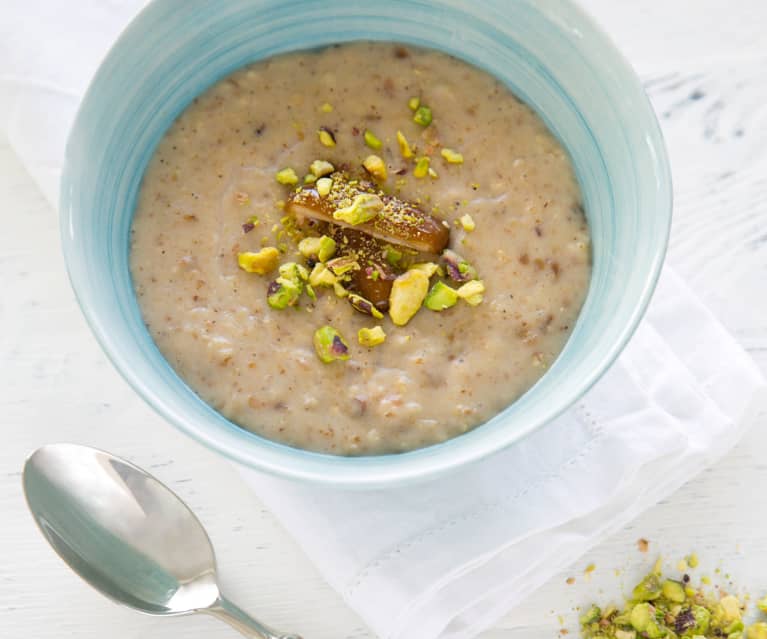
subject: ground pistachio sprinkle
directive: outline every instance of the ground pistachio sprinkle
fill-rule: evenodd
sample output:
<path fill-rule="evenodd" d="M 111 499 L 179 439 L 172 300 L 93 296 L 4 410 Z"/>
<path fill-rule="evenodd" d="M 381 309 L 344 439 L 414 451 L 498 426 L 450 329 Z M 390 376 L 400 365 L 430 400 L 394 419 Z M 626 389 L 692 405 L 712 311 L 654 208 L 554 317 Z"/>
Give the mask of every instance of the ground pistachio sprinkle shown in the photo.
<path fill-rule="evenodd" d="M 674 578 L 667 578 L 662 575 L 661 560 L 657 560 L 653 570 L 636 585 L 622 608 L 612 605 L 603 608 L 597 605 L 591 605 L 580 618 L 581 634 L 584 639 L 767 639 L 767 617 L 747 626 L 743 620 L 747 599 L 720 591 L 718 595 L 691 584 L 691 577 L 686 573 Z M 767 616 L 767 596 L 757 602 L 757 608 Z M 697 566 L 697 558 L 694 554 L 685 559 L 684 565 Z"/>

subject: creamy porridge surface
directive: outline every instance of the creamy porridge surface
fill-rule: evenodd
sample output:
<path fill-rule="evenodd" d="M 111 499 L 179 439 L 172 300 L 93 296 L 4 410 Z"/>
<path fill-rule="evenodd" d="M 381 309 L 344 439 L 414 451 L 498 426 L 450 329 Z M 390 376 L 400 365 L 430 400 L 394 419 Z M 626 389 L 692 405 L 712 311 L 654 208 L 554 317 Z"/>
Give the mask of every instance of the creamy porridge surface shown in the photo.
<path fill-rule="evenodd" d="M 160 143 L 144 177 L 132 230 L 131 269 L 139 303 L 151 335 L 170 364 L 203 399 L 241 427 L 294 446 L 337 454 L 375 454 L 411 450 L 456 436 L 491 418 L 532 386 L 562 350 L 581 308 L 591 274 L 588 230 L 569 158 L 536 115 L 490 75 L 440 53 L 389 44 L 358 43 L 278 57 L 241 69 L 202 94 L 177 120 Z M 356 167 L 372 152 L 362 139 L 368 128 L 384 143 L 378 152 L 389 169 L 384 189 L 450 223 L 450 246 L 475 267 L 486 288 L 483 302 L 475 307 L 463 302 L 439 313 L 423 308 L 403 327 L 360 314 L 330 289 L 319 290 L 316 303 L 304 295 L 297 306 L 275 311 L 266 304 L 266 290 L 275 273 L 263 277 L 238 268 L 237 253 L 275 246 L 285 251 L 280 261 L 301 261 L 294 242 L 284 231 L 285 211 L 279 207 L 291 190 L 274 179 L 278 170 L 293 166 L 301 179 L 316 158 Z M 348 343 L 350 359 L 324 364 L 318 358 L 311 341 L 316 328 L 331 324 Z M 422 155 L 429 152 L 437 177 L 414 178 L 412 160 L 403 160 L 395 135 L 399 129 Z M 381 325 L 388 336 L 383 344 L 367 349 L 356 341 L 359 328 Z M 425 128 L 415 123 L 407 100 L 415 95 L 433 109 L 433 123 Z M 440 145 L 460 151 L 465 162 L 451 165 L 440 156 Z M 324 147 L 316 133 L 321 126 L 333 131 L 337 145 Z M 458 220 L 468 212 L 476 227 L 465 231 Z M 259 222 L 247 233 L 242 225 L 255 215 Z"/>

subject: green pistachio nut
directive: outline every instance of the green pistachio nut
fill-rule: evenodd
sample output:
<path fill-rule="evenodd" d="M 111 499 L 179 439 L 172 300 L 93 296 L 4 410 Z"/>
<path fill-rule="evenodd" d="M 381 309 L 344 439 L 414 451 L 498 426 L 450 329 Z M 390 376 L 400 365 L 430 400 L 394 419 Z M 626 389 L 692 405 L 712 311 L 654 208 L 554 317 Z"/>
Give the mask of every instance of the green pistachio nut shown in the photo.
<path fill-rule="evenodd" d="M 635 605 L 631 611 L 629 620 L 632 627 L 639 632 L 644 632 L 648 626 L 654 619 L 655 609 L 650 603 L 640 603 Z"/>
<path fill-rule="evenodd" d="M 658 598 L 662 592 L 662 587 L 657 575 L 651 574 L 645 577 L 634 589 L 632 595 L 634 600 L 643 601 L 650 601 Z"/>
<path fill-rule="evenodd" d="M 336 257 L 326 262 L 326 265 L 335 276 L 341 277 L 352 272 L 352 271 L 359 270 L 360 266 L 356 259 L 356 257 L 352 255 L 346 255 L 344 256 Z"/>
<path fill-rule="evenodd" d="M 431 108 L 425 105 L 421 105 L 416 108 L 413 118 L 413 121 L 421 126 L 426 127 L 430 125 L 432 121 L 432 113 Z"/>
<path fill-rule="evenodd" d="M 339 333 L 332 326 L 326 325 L 316 330 L 313 339 L 315 350 L 320 360 L 324 363 L 331 363 L 338 360 L 344 361 L 350 358 L 348 346 Z"/>
<path fill-rule="evenodd" d="M 325 160 L 319 160 L 319 159 L 312 162 L 309 168 L 310 172 L 317 178 L 321 178 L 334 172 L 335 168 L 334 168 L 333 164 Z"/>
<path fill-rule="evenodd" d="M 599 621 L 602 615 L 601 610 L 598 606 L 592 605 L 580 618 L 580 623 L 583 625 L 587 625 Z"/>
<path fill-rule="evenodd" d="M 390 294 L 389 303 L 389 314 L 394 324 L 402 326 L 408 323 L 421 307 L 428 292 L 429 278 L 421 271 L 416 270 L 403 273 L 394 280 Z"/>
<path fill-rule="evenodd" d="M 367 128 L 364 132 L 363 137 L 366 145 L 374 150 L 380 150 L 383 145 L 382 141 L 371 131 Z"/>
<path fill-rule="evenodd" d="M 321 263 L 317 263 L 310 274 L 309 279 L 309 284 L 314 287 L 326 286 L 327 287 L 333 287 L 337 282 L 337 277 L 329 270 L 325 264 Z"/>
<path fill-rule="evenodd" d="M 372 328 L 361 328 L 358 332 L 358 340 L 360 345 L 371 348 L 384 342 L 387 336 L 381 326 L 376 326 Z"/>
<path fill-rule="evenodd" d="M 351 225 L 358 225 L 369 221 L 375 218 L 384 207 L 384 204 L 380 197 L 371 193 L 363 193 L 356 196 L 350 205 L 336 210 L 332 213 L 334 219 L 343 221 Z"/>
<path fill-rule="evenodd" d="M 285 185 L 295 185 L 298 181 L 298 177 L 294 169 L 290 167 L 286 167 L 276 173 L 275 178 L 278 183 Z"/>
<path fill-rule="evenodd" d="M 682 603 L 686 600 L 686 596 L 683 584 L 677 581 L 671 580 L 666 580 L 662 586 L 662 592 L 663 596 L 670 601 L 678 603 Z"/>
<path fill-rule="evenodd" d="M 424 306 L 434 311 L 441 311 L 449 308 L 455 305 L 459 299 L 457 291 L 440 281 L 434 284 L 424 300 Z"/>
<path fill-rule="evenodd" d="M 289 306 L 294 306 L 297 302 L 301 293 L 301 289 L 298 284 L 284 277 L 281 277 L 270 283 L 267 292 L 267 302 L 270 307 L 277 310 L 282 310 Z"/>
<path fill-rule="evenodd" d="M 350 293 L 347 298 L 352 307 L 359 312 L 364 314 L 373 316 L 377 319 L 382 319 L 383 315 L 369 300 L 355 293 Z"/>

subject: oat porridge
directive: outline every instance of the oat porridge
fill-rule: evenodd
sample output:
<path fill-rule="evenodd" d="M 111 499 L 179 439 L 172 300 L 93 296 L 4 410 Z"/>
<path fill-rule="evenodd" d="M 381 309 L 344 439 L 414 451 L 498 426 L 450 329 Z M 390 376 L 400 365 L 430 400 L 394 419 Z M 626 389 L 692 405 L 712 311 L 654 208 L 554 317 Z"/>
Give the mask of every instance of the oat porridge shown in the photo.
<path fill-rule="evenodd" d="M 270 58 L 237 71 L 199 96 L 176 120 L 158 146 L 143 179 L 131 233 L 131 271 L 139 304 L 149 331 L 168 362 L 199 396 L 239 426 L 287 445 L 340 455 L 382 454 L 416 449 L 462 434 L 494 416 L 535 384 L 562 350 L 583 303 L 590 277 L 590 241 L 579 190 L 568 156 L 537 115 L 490 75 L 442 53 L 387 43 L 355 43 Z"/>

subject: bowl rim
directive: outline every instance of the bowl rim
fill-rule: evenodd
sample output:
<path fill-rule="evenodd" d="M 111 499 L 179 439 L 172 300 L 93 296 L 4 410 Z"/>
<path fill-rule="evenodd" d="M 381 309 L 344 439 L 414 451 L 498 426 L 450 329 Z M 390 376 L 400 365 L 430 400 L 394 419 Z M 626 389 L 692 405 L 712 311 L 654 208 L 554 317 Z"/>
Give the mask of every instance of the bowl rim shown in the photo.
<path fill-rule="evenodd" d="M 346 488 L 376 488 L 428 480 L 501 451 L 551 421 L 570 408 L 599 380 L 616 360 L 635 332 L 649 304 L 661 273 L 667 250 L 671 228 L 673 201 L 671 172 L 663 135 L 653 109 L 635 72 L 622 54 L 596 22 L 571 0 L 556 0 L 550 3 L 588 27 L 600 41 L 598 46 L 610 52 L 613 63 L 639 99 L 634 106 L 643 110 L 654 141 L 655 160 L 654 167 L 656 207 L 662 238 L 654 249 L 646 279 L 631 313 L 619 335 L 607 349 L 601 359 L 580 382 L 572 400 L 542 411 L 539 418 L 508 432 L 501 430 L 491 436 L 469 442 L 460 436 L 439 444 L 407 452 L 370 456 L 348 457 L 318 453 L 277 443 L 242 429 L 251 445 L 231 445 L 220 440 L 207 422 L 191 423 L 178 414 L 122 361 L 120 346 L 114 343 L 98 315 L 84 300 L 85 287 L 75 280 L 71 263 L 75 250 L 76 239 L 71 227 L 74 203 L 69 196 L 71 177 L 70 148 L 79 130 L 87 125 L 84 121 L 84 107 L 92 98 L 106 65 L 143 26 L 142 22 L 153 20 L 152 13 L 162 2 L 151 1 L 133 18 L 110 48 L 85 92 L 68 135 L 60 189 L 60 233 L 69 280 L 85 319 L 108 359 L 134 391 L 168 422 L 206 447 L 251 470 L 262 471 L 288 479 Z M 258 452 L 265 452 L 268 448 L 279 451 L 266 460 L 258 458 Z"/>

